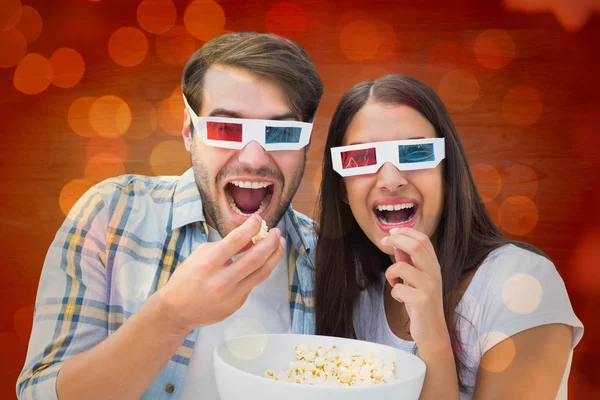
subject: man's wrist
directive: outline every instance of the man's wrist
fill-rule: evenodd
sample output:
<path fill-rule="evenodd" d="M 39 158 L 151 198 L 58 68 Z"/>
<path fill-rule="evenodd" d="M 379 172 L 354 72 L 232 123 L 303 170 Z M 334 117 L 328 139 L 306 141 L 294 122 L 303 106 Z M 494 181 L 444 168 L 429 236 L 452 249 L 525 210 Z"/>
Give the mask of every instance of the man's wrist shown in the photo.
<path fill-rule="evenodd" d="M 175 310 L 172 303 L 165 299 L 165 291 L 159 290 L 148 299 L 150 310 L 158 322 L 165 330 L 166 334 L 178 339 L 183 339 L 192 331 L 194 327 L 186 323 L 179 315 L 178 310 Z"/>

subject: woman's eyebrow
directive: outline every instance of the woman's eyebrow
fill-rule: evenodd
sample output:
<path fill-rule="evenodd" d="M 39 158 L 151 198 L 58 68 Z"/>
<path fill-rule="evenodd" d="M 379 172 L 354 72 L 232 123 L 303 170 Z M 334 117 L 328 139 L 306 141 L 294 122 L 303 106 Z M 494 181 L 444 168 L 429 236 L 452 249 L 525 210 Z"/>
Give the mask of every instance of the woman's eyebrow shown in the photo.
<path fill-rule="evenodd" d="M 413 136 L 415 137 L 410 137 L 407 139 L 401 139 L 404 140 L 413 140 L 422 139 L 426 139 L 426 137 L 422 136 Z M 351 143 L 348 145 L 353 145 L 362 144 L 366 142 L 356 141 Z"/>

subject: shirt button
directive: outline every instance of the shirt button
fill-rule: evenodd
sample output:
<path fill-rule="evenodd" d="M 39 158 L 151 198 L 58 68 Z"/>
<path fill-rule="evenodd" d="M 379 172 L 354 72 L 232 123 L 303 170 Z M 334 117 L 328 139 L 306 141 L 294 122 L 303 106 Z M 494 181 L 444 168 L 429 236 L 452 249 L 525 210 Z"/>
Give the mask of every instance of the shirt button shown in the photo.
<path fill-rule="evenodd" d="M 174 392 L 175 388 L 176 387 L 172 384 L 168 384 L 165 389 L 167 393 L 171 394 L 172 393 Z"/>

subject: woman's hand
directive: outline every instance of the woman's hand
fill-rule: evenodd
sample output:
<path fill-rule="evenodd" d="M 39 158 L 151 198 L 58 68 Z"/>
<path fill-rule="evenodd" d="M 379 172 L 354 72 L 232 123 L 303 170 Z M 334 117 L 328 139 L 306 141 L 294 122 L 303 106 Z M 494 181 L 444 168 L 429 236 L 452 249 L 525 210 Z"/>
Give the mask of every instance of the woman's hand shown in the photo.
<path fill-rule="evenodd" d="M 432 244 L 427 235 L 411 228 L 397 228 L 390 230 L 390 235 L 381 240 L 382 245 L 393 247 L 396 262 L 387 269 L 385 275 L 387 280 L 392 287 L 391 295 L 395 300 L 404 303 L 410 320 L 410 334 L 416 343 L 420 353 L 425 352 L 429 353 L 434 352 L 437 356 L 452 355 L 448 331 L 444 317 L 441 274 L 440 266 Z M 398 278 L 402 279 L 403 283 L 398 283 Z"/>

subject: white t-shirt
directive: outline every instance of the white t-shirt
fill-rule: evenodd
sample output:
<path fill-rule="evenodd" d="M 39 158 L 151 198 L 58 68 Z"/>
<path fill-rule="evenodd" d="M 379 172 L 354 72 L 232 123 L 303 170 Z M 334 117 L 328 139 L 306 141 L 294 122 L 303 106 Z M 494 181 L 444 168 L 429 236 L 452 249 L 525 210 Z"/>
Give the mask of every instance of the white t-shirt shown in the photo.
<path fill-rule="evenodd" d="M 223 321 L 212 325 L 200 327 L 183 385 L 178 400 L 219 400 L 215 379 L 213 363 L 213 350 L 225 339 L 245 335 L 263 333 L 291 333 L 287 252 L 266 281 L 258 285 L 252 290 L 243 306 Z M 217 231 L 209 227 L 209 242 L 219 241 L 221 238 Z M 285 236 L 285 221 L 283 218 L 277 226 Z"/>
<path fill-rule="evenodd" d="M 470 370 L 462 375 L 467 386 L 471 387 L 471 392 L 461 395 L 461 400 L 471 399 L 480 360 L 484 353 L 506 338 L 533 327 L 553 323 L 562 323 L 573 327 L 573 349 L 583 336 L 583 325 L 574 313 L 563 281 L 552 262 L 541 256 L 513 245 L 505 245 L 489 254 L 476 272 L 463 297 L 457 307 L 457 311 L 464 317 L 459 319 L 459 338 L 464 347 L 466 363 Z M 358 339 L 381 343 L 412 352 L 416 349 L 415 343 L 398 338 L 392 331 L 387 321 L 383 299 L 383 286 L 385 279 L 382 273 L 382 284 L 370 288 L 362 292 L 355 313 L 354 325 Z M 570 370 L 572 355 L 572 350 L 557 398 L 567 399 L 567 382 Z"/>

